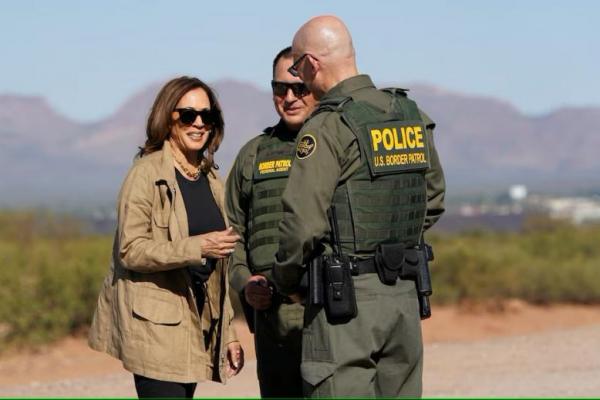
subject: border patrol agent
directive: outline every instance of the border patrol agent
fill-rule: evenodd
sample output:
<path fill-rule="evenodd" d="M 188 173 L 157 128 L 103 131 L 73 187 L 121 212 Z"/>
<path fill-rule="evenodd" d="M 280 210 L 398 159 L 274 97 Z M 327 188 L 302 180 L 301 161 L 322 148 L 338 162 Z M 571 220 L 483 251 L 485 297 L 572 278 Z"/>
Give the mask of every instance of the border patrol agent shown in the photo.
<path fill-rule="evenodd" d="M 383 284 L 376 256 L 383 246 L 390 245 L 409 250 L 418 245 L 422 233 L 436 222 L 444 211 L 445 182 L 433 140 L 434 123 L 407 95 L 405 90 L 378 91 L 368 75 L 358 75 L 351 37 L 342 21 L 332 16 L 319 16 L 306 22 L 295 35 L 292 48 L 294 59 L 290 72 L 300 77 L 321 103 L 299 133 L 296 155 L 283 196 L 284 218 L 280 225 L 280 241 L 272 276 L 280 292 L 295 299 L 301 298 L 300 283 L 307 263 L 323 254 L 330 254 L 335 246 L 329 238 L 332 228 L 326 213 L 335 205 L 341 250 L 352 267 L 349 282 L 341 282 L 353 288 L 355 314 L 346 319 L 338 320 L 328 315 L 327 302 L 330 291 L 325 296 L 325 306 L 306 305 L 301 368 L 305 396 L 320 397 L 419 397 L 422 393 L 422 373 L 423 351 L 418 298 L 413 280 L 400 279 L 398 274 Z M 392 257 L 392 264 L 404 264 L 404 257 Z M 334 290 L 332 296 L 344 294 Z"/>
<path fill-rule="evenodd" d="M 257 370 L 262 397 L 302 397 L 302 382 L 300 374 L 301 345 L 304 307 L 275 291 L 271 279 L 271 268 L 279 241 L 278 226 L 283 214 L 281 198 L 296 149 L 295 142 L 297 134 L 305 120 L 313 110 L 316 101 L 300 79 L 291 75 L 288 70 L 292 63 L 291 46 L 282 50 L 274 59 L 272 88 L 275 108 L 281 118 L 278 124 L 269 128 L 245 145 L 238 154 L 227 182 L 226 208 L 230 222 L 242 238 L 236 246 L 230 265 L 230 282 L 235 291 L 239 293 L 251 331 L 255 333 L 255 345 L 257 357 Z"/>

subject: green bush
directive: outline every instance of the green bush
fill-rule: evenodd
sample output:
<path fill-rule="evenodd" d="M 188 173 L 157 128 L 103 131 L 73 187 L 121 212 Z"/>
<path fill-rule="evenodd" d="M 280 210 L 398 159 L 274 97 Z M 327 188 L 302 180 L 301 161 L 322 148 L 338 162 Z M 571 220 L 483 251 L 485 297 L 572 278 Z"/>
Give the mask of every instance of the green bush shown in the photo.
<path fill-rule="evenodd" d="M 89 326 L 103 279 L 108 269 L 112 237 L 83 234 L 79 222 L 71 217 L 35 212 L 0 213 L 0 351 L 9 346 L 40 344 L 83 330 Z M 434 246 L 435 260 L 431 265 L 434 294 L 431 301 L 438 304 L 466 301 L 496 301 L 508 298 L 517 298 L 534 303 L 568 302 L 585 304 L 600 303 L 600 248 L 597 244 L 600 233 L 600 226 L 576 226 L 544 220 L 530 221 L 521 233 L 504 233 L 477 231 L 453 235 L 433 235 L 426 237 Z"/>
<path fill-rule="evenodd" d="M 0 215 L 3 228 L 0 234 L 0 288 L 0 350 L 9 346 L 25 344 L 40 344 L 82 329 L 89 325 L 103 278 L 108 269 L 111 241 L 107 236 L 81 236 L 78 230 L 69 225 L 69 219 L 32 213 L 28 216 L 20 213 L 11 218 L 5 214 Z M 5 225 L 8 221 L 13 225 Z"/>
<path fill-rule="evenodd" d="M 457 235 L 435 235 L 428 239 L 433 243 L 436 259 L 431 265 L 434 294 L 432 300 L 437 303 L 450 303 L 468 300 L 482 301 L 515 298 L 538 304 L 555 302 L 600 303 L 600 248 L 597 244 L 600 233 L 600 226 L 576 226 L 544 220 L 527 225 L 523 232 L 515 233 L 481 232 L 470 232 Z"/>

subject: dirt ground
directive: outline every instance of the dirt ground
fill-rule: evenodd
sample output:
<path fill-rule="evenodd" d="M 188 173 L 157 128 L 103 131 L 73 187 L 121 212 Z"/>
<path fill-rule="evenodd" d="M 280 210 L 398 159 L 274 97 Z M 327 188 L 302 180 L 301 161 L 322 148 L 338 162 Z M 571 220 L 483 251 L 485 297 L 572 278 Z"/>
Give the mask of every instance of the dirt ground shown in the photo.
<path fill-rule="evenodd" d="M 424 322 L 425 357 L 424 394 L 429 396 L 600 396 L 600 306 L 583 306 L 557 305 L 545 307 L 527 305 L 518 301 L 512 301 L 499 306 L 434 307 L 432 318 Z M 131 375 L 122 369 L 120 362 L 88 348 L 84 338 L 68 338 L 42 349 L 4 355 L 0 360 L 0 396 L 29 396 L 112 397 L 135 396 Z M 226 386 L 209 383 L 200 383 L 195 396 L 258 397 L 252 339 L 243 322 L 239 322 L 237 328 L 246 351 L 246 366 L 243 372 Z"/>

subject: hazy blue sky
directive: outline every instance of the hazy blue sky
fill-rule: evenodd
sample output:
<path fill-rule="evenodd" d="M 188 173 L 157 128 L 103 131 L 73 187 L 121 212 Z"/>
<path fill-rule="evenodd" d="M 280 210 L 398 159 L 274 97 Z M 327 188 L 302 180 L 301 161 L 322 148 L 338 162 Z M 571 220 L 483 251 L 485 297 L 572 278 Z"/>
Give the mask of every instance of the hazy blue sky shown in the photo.
<path fill-rule="evenodd" d="M 481 1 L 322 0 L 318 1 L 212 1 L 0 1 L 0 94 L 9 93 L 43 95 L 59 111 L 74 119 L 92 121 L 109 115 L 134 93 L 149 84 L 182 74 L 191 74 L 209 81 L 225 78 L 247 81 L 266 89 L 270 78 L 270 64 L 275 53 L 290 42 L 296 29 L 311 16 L 332 12 L 344 19 L 353 34 L 360 70 L 370 74 L 375 81 L 408 85 L 413 82 L 430 83 L 450 90 L 495 97 L 509 101 L 527 113 L 540 114 L 564 105 L 600 106 L 600 1 Z"/>

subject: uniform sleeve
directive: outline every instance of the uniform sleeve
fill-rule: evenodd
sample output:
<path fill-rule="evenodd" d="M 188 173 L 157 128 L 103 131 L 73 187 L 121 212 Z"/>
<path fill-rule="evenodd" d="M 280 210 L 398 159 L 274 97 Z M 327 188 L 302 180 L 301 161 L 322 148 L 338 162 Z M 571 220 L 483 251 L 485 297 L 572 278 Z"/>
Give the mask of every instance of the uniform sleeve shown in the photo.
<path fill-rule="evenodd" d="M 226 182 L 226 195 L 225 206 L 230 225 L 234 228 L 241 238 L 236 244 L 229 265 L 229 281 L 232 288 L 238 293 L 242 292 L 251 273 L 250 269 L 248 265 L 246 248 L 247 236 L 246 230 L 248 217 L 249 203 L 249 188 L 252 182 L 249 178 L 252 171 L 245 171 L 251 163 L 247 160 L 254 158 L 253 153 L 249 154 L 246 147 L 240 151 L 234 163 Z"/>
<path fill-rule="evenodd" d="M 175 241 L 159 241 L 153 239 L 152 230 L 154 191 L 154 184 L 146 169 L 138 165 L 134 166 L 126 179 L 119 199 L 118 212 L 119 258 L 125 268 L 139 272 L 145 272 L 149 273 L 185 267 L 191 264 L 202 264 L 201 242 L 198 236 L 185 238 Z"/>
<path fill-rule="evenodd" d="M 425 176 L 427 185 L 427 208 L 424 226 L 424 231 L 427 230 L 437 222 L 445 210 L 444 202 L 446 185 L 444 175 L 437 151 L 435 147 L 433 132 L 436 124 L 421 110 L 420 111 L 426 126 L 429 145 L 430 168 L 426 172 Z"/>
<path fill-rule="evenodd" d="M 287 185 L 282 197 L 284 216 L 279 225 L 280 242 L 273 271 L 273 278 L 278 290 L 286 295 L 297 292 L 303 271 L 302 265 L 312 257 L 321 240 L 329 230 L 327 215 L 340 174 L 340 159 L 343 155 L 343 149 L 337 138 L 335 121 L 327 124 L 326 113 L 322 113 L 307 122 L 298 136 L 297 145 L 309 134 L 315 139 L 315 147 L 309 155 L 301 159 L 297 155 L 292 164 Z"/>

